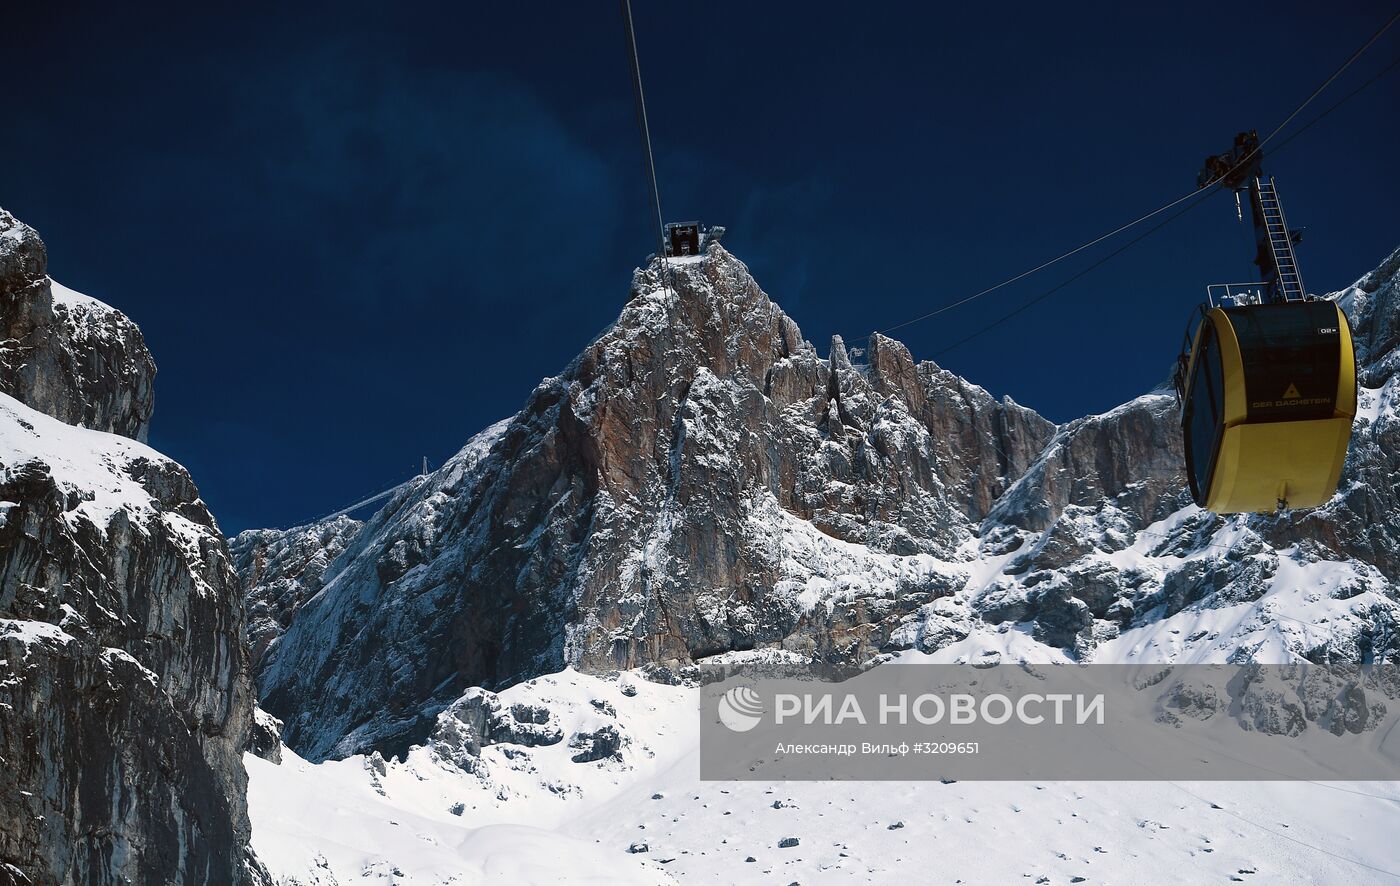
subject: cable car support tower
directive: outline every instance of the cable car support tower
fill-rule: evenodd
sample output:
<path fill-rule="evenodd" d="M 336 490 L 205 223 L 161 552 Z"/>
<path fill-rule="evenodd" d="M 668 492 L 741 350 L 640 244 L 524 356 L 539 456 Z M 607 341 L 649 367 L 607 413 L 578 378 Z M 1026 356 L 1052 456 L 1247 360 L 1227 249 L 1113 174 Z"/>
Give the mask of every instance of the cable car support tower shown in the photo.
<path fill-rule="evenodd" d="M 1260 270 L 1260 282 L 1240 284 L 1213 284 L 1207 288 L 1212 307 L 1221 306 L 1221 302 L 1239 305 L 1304 301 L 1308 298 L 1299 272 L 1294 246 L 1301 241 L 1301 232 L 1289 229 L 1274 179 L 1264 176 L 1261 168 L 1263 155 L 1256 130 L 1238 133 L 1231 152 L 1208 157 L 1198 177 L 1198 187 L 1218 186 L 1234 191 L 1238 210 L 1241 191 L 1248 191 L 1256 244 L 1254 263 Z"/>

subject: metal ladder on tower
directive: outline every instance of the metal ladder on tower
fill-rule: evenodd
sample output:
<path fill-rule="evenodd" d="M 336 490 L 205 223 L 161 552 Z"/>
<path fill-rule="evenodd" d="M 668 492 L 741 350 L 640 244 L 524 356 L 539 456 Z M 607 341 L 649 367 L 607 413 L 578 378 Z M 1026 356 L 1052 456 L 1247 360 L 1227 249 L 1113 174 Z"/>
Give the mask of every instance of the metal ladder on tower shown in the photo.
<path fill-rule="evenodd" d="M 1306 297 L 1294 254 L 1293 244 L 1274 181 L 1271 177 L 1266 180 L 1262 178 L 1256 179 L 1259 196 L 1261 212 L 1263 216 L 1269 246 L 1277 273 L 1278 291 L 1283 301 L 1303 301 Z"/>

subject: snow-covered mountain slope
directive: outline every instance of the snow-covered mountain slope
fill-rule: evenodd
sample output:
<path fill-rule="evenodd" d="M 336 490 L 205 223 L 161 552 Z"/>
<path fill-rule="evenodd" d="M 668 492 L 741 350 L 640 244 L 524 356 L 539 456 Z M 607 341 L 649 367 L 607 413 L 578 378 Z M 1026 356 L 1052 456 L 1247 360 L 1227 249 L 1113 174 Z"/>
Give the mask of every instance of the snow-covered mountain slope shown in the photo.
<path fill-rule="evenodd" d="M 280 766 L 249 756 L 256 850 L 281 882 L 313 884 L 356 882 L 408 884 L 471 883 L 554 884 L 673 883 L 652 857 L 564 833 L 562 827 L 599 802 L 630 792 L 638 782 L 674 764 L 672 747 L 695 744 L 694 696 L 688 691 L 635 679 L 605 681 L 570 671 L 517 686 L 497 696 L 480 691 L 469 694 L 457 711 L 466 720 L 483 705 L 496 706 L 504 720 L 495 730 L 502 742 L 476 747 L 480 757 L 471 754 L 465 721 L 445 712 L 437 730 L 441 740 L 409 752 L 407 761 L 384 760 L 378 753 L 314 765 L 286 751 Z M 600 748 L 596 760 L 574 762 L 594 747 L 591 737 L 602 730 L 618 736 L 617 748 Z"/>
<path fill-rule="evenodd" d="M 439 713 L 471 685 L 499 688 L 571 665 L 594 673 L 653 664 L 677 671 L 719 654 L 755 649 L 783 650 L 811 666 L 840 670 L 863 667 L 906 649 L 929 653 L 987 632 L 1016 631 L 1055 656 L 1110 661 L 1143 644 L 1172 656 L 1367 660 L 1400 651 L 1395 582 L 1400 576 L 1400 415 L 1396 393 L 1400 252 L 1338 296 L 1356 326 L 1363 406 L 1337 498 L 1315 511 L 1224 519 L 1195 509 L 1186 493 L 1174 399 L 1162 391 L 1059 427 L 934 365 L 914 362 L 902 344 L 874 335 L 862 365 L 837 338 L 825 360 L 733 257 L 716 245 L 706 255 L 676 261 L 673 285 L 662 286 L 655 268 L 639 271 L 622 316 L 561 374 L 540 384 L 521 413 L 481 434 L 454 461 L 400 493 L 335 559 L 265 658 L 258 685 L 266 707 L 286 721 L 286 742 L 313 761 L 377 748 L 395 754 L 427 738 Z"/>
<path fill-rule="evenodd" d="M 34 233 L 0 210 L 0 327 L 17 337 L 0 344 L 0 387 L 17 394 L 0 393 L 0 798 L 0 882 L 34 884 L 119 882 L 224 884 L 265 882 L 250 852 L 243 750 L 253 707 L 244 641 L 242 596 L 222 535 L 185 469 L 139 441 L 150 413 L 150 359 L 133 324 L 114 309 L 48 281 L 42 245 Z"/>
<path fill-rule="evenodd" d="M 517 685 L 495 696 L 475 691 L 440 719 L 430 746 L 413 749 L 402 761 L 359 755 L 315 765 L 289 754 L 281 766 L 248 758 L 255 849 L 281 884 L 392 883 L 404 886 L 451 883 L 775 883 L 1175 883 L 1188 882 L 1389 883 L 1400 870 L 1390 836 L 1400 824 L 1400 786 L 1368 783 L 1185 783 L 699 782 L 696 688 L 656 684 L 633 672 L 594 677 L 570 670 Z M 981 653 L 1015 657 L 1022 643 L 1051 651 L 1015 632 L 981 636 Z M 497 723 L 475 757 L 468 748 L 474 713 L 495 706 Z M 604 730 L 616 734 L 615 751 L 595 760 L 575 761 L 596 743 L 574 739 Z"/>

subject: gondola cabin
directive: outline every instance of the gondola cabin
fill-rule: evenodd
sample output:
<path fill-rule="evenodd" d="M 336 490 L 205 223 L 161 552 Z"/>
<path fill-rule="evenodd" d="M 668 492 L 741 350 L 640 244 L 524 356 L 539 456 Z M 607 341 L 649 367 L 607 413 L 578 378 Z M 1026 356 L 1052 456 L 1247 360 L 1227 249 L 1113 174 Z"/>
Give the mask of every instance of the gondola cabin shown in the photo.
<path fill-rule="evenodd" d="M 1347 449 L 1357 402 L 1356 376 L 1352 334 L 1346 317 L 1336 304 L 1326 299 L 1210 307 L 1196 330 L 1186 371 L 1182 418 L 1188 474 L 1195 503 L 1215 513 L 1263 512 L 1285 507 L 1297 509 L 1316 507 L 1327 501 L 1336 490 Z"/>

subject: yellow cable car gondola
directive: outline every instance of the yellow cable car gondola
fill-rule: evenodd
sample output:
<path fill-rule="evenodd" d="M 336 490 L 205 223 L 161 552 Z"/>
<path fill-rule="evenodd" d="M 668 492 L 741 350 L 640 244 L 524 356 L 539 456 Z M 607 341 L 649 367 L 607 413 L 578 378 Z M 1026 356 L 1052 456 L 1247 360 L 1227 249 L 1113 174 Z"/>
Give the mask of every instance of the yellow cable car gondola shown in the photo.
<path fill-rule="evenodd" d="M 1351 333 L 1345 314 L 1330 300 L 1210 308 L 1199 325 L 1188 362 L 1182 418 L 1188 474 L 1194 499 L 1200 506 L 1217 513 L 1260 512 L 1284 507 L 1309 508 L 1324 504 L 1335 492 L 1347 451 L 1356 405 L 1356 377 Z"/>
<path fill-rule="evenodd" d="M 1255 133 L 1240 133 L 1232 153 L 1208 159 L 1200 182 L 1249 191 L 1259 249 L 1255 259 L 1266 279 L 1256 284 L 1209 286 L 1210 300 L 1186 352 L 1179 358 L 1176 376 L 1188 476 L 1194 501 L 1203 508 L 1221 514 L 1318 507 L 1334 495 L 1345 458 L 1357 403 L 1355 359 L 1352 336 L 1346 316 L 1334 302 L 1309 298 L 1303 289 L 1292 248 L 1299 236 L 1288 229 L 1274 184 L 1259 173 L 1259 151 Z"/>

